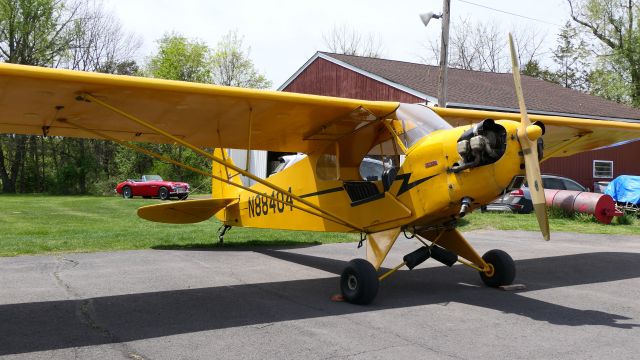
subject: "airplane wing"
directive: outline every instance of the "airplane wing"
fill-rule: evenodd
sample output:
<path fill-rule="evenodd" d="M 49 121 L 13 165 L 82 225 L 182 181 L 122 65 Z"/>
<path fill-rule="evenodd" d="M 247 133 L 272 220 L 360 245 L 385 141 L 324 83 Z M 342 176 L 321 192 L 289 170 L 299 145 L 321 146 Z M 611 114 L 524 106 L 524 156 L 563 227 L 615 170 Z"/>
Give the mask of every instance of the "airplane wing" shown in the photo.
<path fill-rule="evenodd" d="M 168 143 L 172 141 L 128 119 L 116 112 L 82 96 L 88 94 L 120 111 L 127 113 L 194 145 L 204 147 L 222 147 L 310 153 L 325 147 L 332 141 L 350 133 L 369 122 L 388 116 L 392 118 L 400 103 L 348 99 L 262 90 L 236 88 L 165 80 L 84 72 L 9 64 L 0 64 L 0 133 L 13 133 L 91 138 L 97 135 L 75 127 L 71 123 L 121 140 L 160 143 Z M 553 116 L 531 115 L 531 121 L 542 120 L 545 124 L 545 156 L 565 156 L 640 137 L 640 124 L 616 121 L 596 120 Z M 469 124 L 486 118 L 519 120 L 520 114 L 434 107 L 432 109 L 454 126 Z"/>
<path fill-rule="evenodd" d="M 213 85 L 35 67 L 0 63 L 0 133 L 12 133 L 92 138 L 98 135 L 73 127 L 72 122 L 90 130 L 97 131 L 120 140 L 159 143 L 172 142 L 95 101 L 87 100 L 86 94 L 123 112 L 129 114 L 196 146 L 270 150 L 274 151 L 311 152 L 369 122 L 393 113 L 400 104 L 396 102 L 376 102 L 262 90 L 225 87 Z"/>
<path fill-rule="evenodd" d="M 630 122 L 603 120 L 557 116 L 552 116 L 529 114 L 530 121 L 541 121 L 545 126 L 544 143 L 545 147 L 544 158 L 569 156 L 578 153 L 626 141 L 640 138 L 640 122 Z M 497 112 L 449 108 L 432 107 L 433 110 L 450 123 L 455 126 L 467 125 L 488 118 L 496 120 L 502 119 L 520 121 L 520 113 Z"/>

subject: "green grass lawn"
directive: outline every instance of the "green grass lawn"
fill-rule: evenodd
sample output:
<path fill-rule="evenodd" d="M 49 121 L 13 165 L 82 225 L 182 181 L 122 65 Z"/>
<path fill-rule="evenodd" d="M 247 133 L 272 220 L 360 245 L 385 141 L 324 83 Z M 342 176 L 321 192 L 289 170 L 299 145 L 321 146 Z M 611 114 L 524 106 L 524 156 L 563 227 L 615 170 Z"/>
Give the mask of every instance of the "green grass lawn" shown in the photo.
<path fill-rule="evenodd" d="M 217 246 L 217 230 L 221 223 L 215 220 L 189 225 L 174 225 L 149 222 L 136 217 L 136 209 L 141 206 L 161 202 L 157 200 L 138 199 L 127 200 L 117 197 L 18 195 L 1 195 L 0 200 L 0 256 L 11 256 L 27 254 L 40 254 L 66 252 L 84 252 L 131 249 L 208 247 Z M 295 245 L 357 241 L 358 235 L 348 234 L 233 228 L 225 237 L 225 246 L 252 245 Z M 480 229 L 519 230 L 538 230 L 535 216 L 497 213 L 481 213 L 477 211 L 462 220 L 460 230 L 465 231 Z M 550 222 L 552 231 L 563 231 L 616 234 L 631 234 L 640 235 L 640 221 L 636 221 L 631 225 L 613 225 L 607 226 L 590 222 L 553 218 Z"/>
<path fill-rule="evenodd" d="M 215 219 L 195 224 L 179 225 L 155 223 L 138 218 L 136 214 L 137 207 L 162 202 L 158 200 L 136 198 L 125 200 L 119 197 L 18 195 L 1 195 L 0 200 L 0 256 L 6 256 L 66 252 L 84 252 L 131 249 L 201 247 L 218 246 L 217 230 L 221 223 Z M 225 236 L 225 246 L 252 245 L 294 245 L 353 241 L 358 237 L 352 234 L 305 232 L 237 228 L 233 227 Z"/>
<path fill-rule="evenodd" d="M 464 218 L 460 222 L 459 230 L 464 231 L 468 231 L 481 229 L 512 230 L 539 231 L 539 227 L 536 219 L 535 214 L 518 214 L 498 212 L 490 212 L 482 213 L 478 210 Z M 625 225 L 618 224 L 615 217 L 611 224 L 607 225 L 596 222 L 592 216 L 582 216 L 583 214 L 577 214 L 576 218 L 559 217 L 551 215 L 549 219 L 550 232 L 568 232 L 625 235 L 640 235 L 640 220 L 634 220 L 630 215 L 628 218 L 631 224 Z"/>

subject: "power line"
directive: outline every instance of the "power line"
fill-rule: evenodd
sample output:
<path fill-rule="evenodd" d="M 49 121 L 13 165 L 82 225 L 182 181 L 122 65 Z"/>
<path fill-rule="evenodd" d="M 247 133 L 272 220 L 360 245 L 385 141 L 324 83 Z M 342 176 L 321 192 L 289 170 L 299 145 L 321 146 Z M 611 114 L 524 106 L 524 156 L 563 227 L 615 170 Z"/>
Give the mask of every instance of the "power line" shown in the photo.
<path fill-rule="evenodd" d="M 534 18 L 533 18 L 518 14 L 509 12 L 502 10 L 475 3 L 470 1 L 464 0 L 458 0 L 458 1 L 472 5 L 487 9 L 498 12 L 514 16 L 524 18 L 530 20 L 548 24 L 553 25 L 559 27 L 563 27 L 563 25 L 561 25 L 554 23 Z"/>

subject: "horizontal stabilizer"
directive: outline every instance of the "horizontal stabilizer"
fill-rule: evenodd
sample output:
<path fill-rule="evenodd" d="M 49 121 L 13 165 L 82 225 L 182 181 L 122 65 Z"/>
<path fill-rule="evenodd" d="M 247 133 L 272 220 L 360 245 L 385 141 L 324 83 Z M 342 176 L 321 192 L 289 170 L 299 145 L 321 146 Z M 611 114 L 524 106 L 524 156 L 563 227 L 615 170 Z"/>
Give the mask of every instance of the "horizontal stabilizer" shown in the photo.
<path fill-rule="evenodd" d="M 216 199 L 188 200 L 189 201 L 176 201 L 160 204 L 144 206 L 138 209 L 137 213 L 139 217 L 151 221 L 165 223 L 178 224 L 197 223 L 208 219 L 231 203 L 238 200 L 235 198 L 218 198 Z"/>

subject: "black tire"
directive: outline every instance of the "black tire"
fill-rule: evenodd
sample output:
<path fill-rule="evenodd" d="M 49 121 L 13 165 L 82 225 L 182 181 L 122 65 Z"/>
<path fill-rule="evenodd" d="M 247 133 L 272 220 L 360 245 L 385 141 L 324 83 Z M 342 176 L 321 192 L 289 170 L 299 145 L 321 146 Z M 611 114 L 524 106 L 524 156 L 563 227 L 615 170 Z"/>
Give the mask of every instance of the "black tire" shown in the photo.
<path fill-rule="evenodd" d="M 340 283 L 341 293 L 346 301 L 354 304 L 365 305 L 371 303 L 377 294 L 379 286 L 379 282 L 376 270 L 372 264 L 363 259 L 355 259 L 350 261 L 341 274 Z"/>
<path fill-rule="evenodd" d="M 521 209 L 517 210 L 517 213 L 522 214 L 528 214 L 532 212 L 533 210 L 533 205 L 531 200 L 524 200 L 519 203 L 524 206 Z"/>
<path fill-rule="evenodd" d="M 128 199 L 132 198 L 133 196 L 131 188 L 127 186 L 126 186 L 122 188 L 122 194 L 123 198 Z"/>
<path fill-rule="evenodd" d="M 178 194 L 178 199 L 181 200 L 186 200 L 188 198 L 188 194 L 180 194 L 179 196 Z"/>
<path fill-rule="evenodd" d="M 512 284 L 515 278 L 516 272 L 515 263 L 508 253 L 501 250 L 494 250 L 489 251 L 482 256 L 483 260 L 493 268 L 493 273 L 480 272 L 480 277 L 485 284 L 490 287 L 497 287 Z"/>
<path fill-rule="evenodd" d="M 166 187 L 161 187 L 158 192 L 158 197 L 162 200 L 168 200 L 170 196 L 169 191 Z"/>

